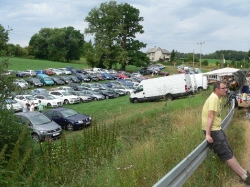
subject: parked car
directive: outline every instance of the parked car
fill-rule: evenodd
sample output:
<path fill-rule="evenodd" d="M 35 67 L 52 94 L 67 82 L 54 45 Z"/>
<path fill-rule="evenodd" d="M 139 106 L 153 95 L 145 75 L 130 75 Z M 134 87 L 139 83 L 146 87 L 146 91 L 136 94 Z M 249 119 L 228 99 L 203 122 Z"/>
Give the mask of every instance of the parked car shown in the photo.
<path fill-rule="evenodd" d="M 97 92 L 103 95 L 104 95 L 105 99 L 110 99 L 115 98 L 118 96 L 116 94 L 111 92 L 107 90 L 100 90 Z"/>
<path fill-rule="evenodd" d="M 50 91 L 49 94 L 62 101 L 62 103 L 67 104 L 75 104 L 80 102 L 80 98 L 66 91 L 60 90 L 56 90 L 58 91 Z"/>
<path fill-rule="evenodd" d="M 16 77 L 23 78 L 23 77 L 27 77 L 29 75 L 27 74 L 26 74 L 22 71 L 18 71 L 20 70 L 16 71 Z"/>
<path fill-rule="evenodd" d="M 63 71 L 62 71 L 58 69 L 52 68 L 47 68 L 51 70 L 54 75 L 63 75 L 64 74 Z"/>
<path fill-rule="evenodd" d="M 7 108 L 9 110 L 13 109 L 14 112 L 21 112 L 23 107 L 22 106 L 22 105 L 15 100 L 11 98 L 7 98 L 6 100 L 5 98 L 5 106 L 4 104 L 3 108 Z"/>
<path fill-rule="evenodd" d="M 14 84 L 20 88 L 24 89 L 28 89 L 29 87 L 28 81 L 27 83 L 24 79 L 17 79 L 13 81 L 13 85 Z"/>
<path fill-rule="evenodd" d="M 27 124 L 29 129 L 31 129 L 32 130 L 31 135 L 33 139 L 37 141 L 41 141 L 49 139 L 56 139 L 61 137 L 62 133 L 62 129 L 58 124 L 51 120 L 43 114 L 38 112 L 18 112 L 20 113 L 15 113 L 16 117 L 16 121 L 21 124 L 25 125 Z"/>
<path fill-rule="evenodd" d="M 135 90 L 130 88 L 126 86 L 117 86 L 113 87 L 119 90 L 121 90 L 125 92 L 127 93 L 125 94 L 130 94 L 134 92 Z"/>
<path fill-rule="evenodd" d="M 23 72 L 29 76 L 36 76 L 36 71 L 32 70 L 26 70 Z"/>
<path fill-rule="evenodd" d="M 107 73 L 101 73 L 102 77 L 107 80 L 111 80 L 114 79 L 113 76 Z"/>
<path fill-rule="evenodd" d="M 65 82 L 59 78 L 54 76 L 49 77 L 53 80 L 56 85 L 61 85 L 65 84 Z"/>
<path fill-rule="evenodd" d="M 38 105 L 38 100 L 31 95 L 16 95 L 14 99 L 20 104 L 21 104 L 23 108 L 26 104 L 27 102 L 30 106 L 33 102 L 36 109 Z"/>
<path fill-rule="evenodd" d="M 70 75 L 68 76 L 72 82 L 77 83 L 82 82 L 74 75 Z"/>
<path fill-rule="evenodd" d="M 91 102 L 92 101 L 92 97 L 87 95 L 80 91 L 70 91 L 70 94 L 71 92 L 74 96 L 75 95 L 79 97 L 81 102 Z"/>
<path fill-rule="evenodd" d="M 43 114 L 58 124 L 64 129 L 67 129 L 68 131 L 72 131 L 76 129 L 81 129 L 90 125 L 92 120 L 90 116 L 84 114 L 80 114 L 76 111 L 72 109 L 68 108 L 61 107 L 57 108 L 56 108 L 48 110 Z"/>
<path fill-rule="evenodd" d="M 32 77 L 27 78 L 26 80 L 29 84 L 31 87 L 39 87 L 43 86 L 43 84 L 39 79 Z"/>
<path fill-rule="evenodd" d="M 61 86 L 54 89 L 59 90 L 60 90 L 69 91 L 67 92 L 75 91 L 72 87 L 68 86 Z"/>
<path fill-rule="evenodd" d="M 37 77 L 43 84 L 44 85 L 54 85 L 55 84 L 53 80 L 52 80 L 50 76 L 43 74 L 38 74 Z"/>
<path fill-rule="evenodd" d="M 70 71 L 66 68 L 58 68 L 58 70 L 61 70 L 64 74 L 68 75 L 72 74 L 71 71 Z"/>
<path fill-rule="evenodd" d="M 86 75 L 82 73 L 76 73 L 75 76 L 80 80 L 84 82 L 90 82 L 90 78 Z"/>
<path fill-rule="evenodd" d="M 80 84 L 87 89 L 84 90 L 88 90 L 97 91 L 100 89 L 92 84 L 88 83 L 82 83 Z"/>
<path fill-rule="evenodd" d="M 105 98 L 105 96 L 97 92 L 89 90 L 84 90 L 86 91 L 80 91 L 82 92 L 86 95 L 88 95 L 92 97 L 94 101 L 95 100 L 104 100 Z"/>
<path fill-rule="evenodd" d="M 74 89 L 74 91 L 79 91 L 86 90 L 88 89 L 84 86 L 77 83 L 70 83 L 67 85 Z"/>
<path fill-rule="evenodd" d="M 36 74 L 46 74 L 46 71 L 44 70 L 36 70 Z"/>
<path fill-rule="evenodd" d="M 72 82 L 71 78 L 69 76 L 65 75 L 62 75 L 57 77 L 66 83 L 68 83 Z"/>
<path fill-rule="evenodd" d="M 48 94 L 49 92 L 48 93 L 47 89 L 41 88 L 38 88 L 31 90 L 31 94 L 34 95 L 44 94 Z"/>
<path fill-rule="evenodd" d="M 49 69 L 46 69 L 44 70 L 46 74 L 47 75 L 51 76 L 55 74 Z"/>
<path fill-rule="evenodd" d="M 91 80 L 91 81 L 98 82 L 99 80 L 99 79 L 96 75 L 92 74 L 88 74 L 88 75 Z"/>
<path fill-rule="evenodd" d="M 58 107 L 63 105 L 61 104 L 63 104 L 61 100 L 55 98 L 54 96 L 46 94 L 39 94 L 41 95 L 37 95 L 33 96 L 37 99 L 42 101 L 41 102 L 44 106 L 51 107 Z"/>

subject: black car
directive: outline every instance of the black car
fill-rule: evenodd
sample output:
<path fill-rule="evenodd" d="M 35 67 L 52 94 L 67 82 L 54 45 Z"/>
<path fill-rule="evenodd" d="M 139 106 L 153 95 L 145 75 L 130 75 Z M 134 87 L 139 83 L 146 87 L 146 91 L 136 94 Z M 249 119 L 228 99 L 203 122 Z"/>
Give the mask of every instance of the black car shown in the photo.
<path fill-rule="evenodd" d="M 76 83 L 69 83 L 68 86 L 72 87 L 75 91 L 79 91 L 86 90 L 88 89 L 84 86 Z"/>
<path fill-rule="evenodd" d="M 50 78 L 53 80 L 56 85 L 61 85 L 65 84 L 65 82 L 59 78 L 57 77 L 51 76 Z"/>
<path fill-rule="evenodd" d="M 92 80 L 90 81 L 98 82 L 99 80 L 99 78 L 95 75 L 91 74 L 87 76 Z"/>
<path fill-rule="evenodd" d="M 27 78 L 26 80 L 30 85 L 35 87 L 39 87 L 43 86 L 43 84 L 39 79 L 31 77 Z"/>
<path fill-rule="evenodd" d="M 68 76 L 72 82 L 77 83 L 81 82 L 75 75 L 72 75 Z"/>
<path fill-rule="evenodd" d="M 99 90 L 98 93 L 104 95 L 105 98 L 108 99 L 115 98 L 118 96 L 116 94 L 106 90 Z"/>
<path fill-rule="evenodd" d="M 76 73 L 75 76 L 80 80 L 84 82 L 90 82 L 91 81 L 90 78 L 86 75 L 82 73 Z"/>
<path fill-rule="evenodd" d="M 70 77 L 66 75 L 67 76 L 61 75 L 63 76 L 58 76 L 58 78 L 66 83 L 68 83 L 72 82 L 71 78 Z"/>
<path fill-rule="evenodd" d="M 84 114 L 80 114 L 74 110 L 69 108 L 59 107 L 60 108 L 55 108 L 48 110 L 45 112 L 44 113 L 46 116 L 55 122 L 59 125 L 64 129 L 66 129 L 70 131 L 72 131 L 76 129 L 81 129 L 90 125 L 92 120 L 90 116 Z"/>

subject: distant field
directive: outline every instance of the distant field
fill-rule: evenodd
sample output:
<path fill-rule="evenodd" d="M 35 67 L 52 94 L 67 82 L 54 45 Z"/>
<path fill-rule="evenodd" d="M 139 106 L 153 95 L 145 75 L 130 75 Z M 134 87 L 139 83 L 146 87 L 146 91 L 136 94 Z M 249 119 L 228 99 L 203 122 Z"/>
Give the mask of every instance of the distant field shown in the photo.
<path fill-rule="evenodd" d="M 9 69 L 16 70 L 24 70 L 31 69 L 36 70 L 50 68 L 62 68 L 67 66 L 71 66 L 75 68 L 88 68 L 88 66 L 84 58 L 79 61 L 75 61 L 74 63 L 69 63 L 57 62 L 45 60 L 28 59 L 16 58 L 9 58 L 9 62 L 10 64 Z"/>

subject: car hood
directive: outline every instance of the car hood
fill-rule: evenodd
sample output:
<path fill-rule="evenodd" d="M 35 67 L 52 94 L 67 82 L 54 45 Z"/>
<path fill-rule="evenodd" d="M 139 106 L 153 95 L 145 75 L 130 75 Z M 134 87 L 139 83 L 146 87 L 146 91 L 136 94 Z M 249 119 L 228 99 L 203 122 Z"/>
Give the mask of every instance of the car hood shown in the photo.
<path fill-rule="evenodd" d="M 89 118 L 89 116 L 81 114 L 78 114 L 73 116 L 67 117 L 68 120 L 75 121 L 83 120 L 87 118 Z"/>
<path fill-rule="evenodd" d="M 61 128 L 58 124 L 53 121 L 50 122 L 45 124 L 39 125 L 34 125 L 34 128 L 37 130 L 46 130 L 46 131 L 50 130 L 54 130 L 58 128 L 60 128 L 61 130 Z"/>

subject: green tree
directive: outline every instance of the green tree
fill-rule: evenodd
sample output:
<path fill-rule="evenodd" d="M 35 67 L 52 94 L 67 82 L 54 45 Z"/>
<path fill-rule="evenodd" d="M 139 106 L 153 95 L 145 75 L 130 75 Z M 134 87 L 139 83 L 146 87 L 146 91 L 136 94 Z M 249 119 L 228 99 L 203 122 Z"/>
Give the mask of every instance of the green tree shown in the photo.
<path fill-rule="evenodd" d="M 173 62 L 175 60 L 176 52 L 178 52 L 173 49 L 171 52 L 170 57 L 170 62 Z"/>
<path fill-rule="evenodd" d="M 69 62 L 72 60 L 79 60 L 82 54 L 84 41 L 84 37 L 83 34 L 81 34 L 79 30 L 76 30 L 72 27 L 67 27 L 63 28 L 53 28 L 55 29 L 47 28 L 42 28 L 39 32 L 39 33 L 33 35 L 29 43 L 29 47 L 28 47 L 30 55 L 34 56 L 35 58 L 52 60 L 53 61 L 65 61 Z"/>
<path fill-rule="evenodd" d="M 4 50 L 6 45 L 7 45 L 7 43 L 9 40 L 9 33 L 12 29 L 5 30 L 5 29 L 0 23 L 0 50 Z"/>
<path fill-rule="evenodd" d="M 97 64 L 101 67 L 105 66 L 110 68 L 117 63 L 121 64 L 121 69 L 125 69 L 127 64 L 141 64 L 138 62 L 145 63 L 137 59 L 146 59 L 144 55 L 143 55 L 138 51 L 142 48 L 147 46 L 140 41 L 135 40 L 136 34 L 145 32 L 141 29 L 144 28 L 138 23 L 144 19 L 139 16 L 139 11 L 128 4 L 127 3 L 118 5 L 115 1 L 111 1 L 108 3 L 102 3 L 99 8 L 95 8 L 91 10 L 85 20 L 88 24 L 88 28 L 85 29 L 85 34 L 94 35 L 95 42 L 93 50 L 94 55 L 91 61 L 92 63 Z"/>

